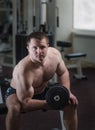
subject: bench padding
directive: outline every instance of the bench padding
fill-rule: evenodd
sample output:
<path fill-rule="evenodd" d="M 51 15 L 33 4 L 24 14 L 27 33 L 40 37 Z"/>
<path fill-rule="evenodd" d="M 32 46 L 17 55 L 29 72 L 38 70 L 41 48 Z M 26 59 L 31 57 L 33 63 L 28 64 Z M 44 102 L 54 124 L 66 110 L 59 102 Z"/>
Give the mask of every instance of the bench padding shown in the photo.
<path fill-rule="evenodd" d="M 69 59 L 68 60 L 72 58 L 77 58 L 86 57 L 86 53 L 68 53 L 70 54 L 65 54 L 65 58 Z"/>

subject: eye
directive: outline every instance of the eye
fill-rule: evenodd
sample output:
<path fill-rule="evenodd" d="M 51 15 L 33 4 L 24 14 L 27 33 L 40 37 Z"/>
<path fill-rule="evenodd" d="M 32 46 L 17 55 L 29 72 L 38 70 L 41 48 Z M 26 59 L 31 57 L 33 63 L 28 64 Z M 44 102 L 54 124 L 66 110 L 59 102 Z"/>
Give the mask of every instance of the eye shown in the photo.
<path fill-rule="evenodd" d="M 33 46 L 33 50 L 37 50 L 37 47 L 35 46 Z"/>
<path fill-rule="evenodd" d="M 43 46 L 40 46 L 40 49 L 45 49 L 47 47 Z"/>

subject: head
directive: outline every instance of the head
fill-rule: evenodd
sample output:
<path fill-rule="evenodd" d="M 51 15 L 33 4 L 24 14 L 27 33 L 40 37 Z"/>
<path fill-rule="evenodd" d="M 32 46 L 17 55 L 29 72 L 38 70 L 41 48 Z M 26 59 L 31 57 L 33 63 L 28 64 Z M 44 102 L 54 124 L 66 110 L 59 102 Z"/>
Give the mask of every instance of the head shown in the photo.
<path fill-rule="evenodd" d="M 45 33 L 41 32 L 34 32 L 30 34 L 27 39 L 27 47 L 30 58 L 33 62 L 43 62 L 44 58 L 46 57 L 49 44 L 49 40 L 47 36 L 46 37 Z"/>

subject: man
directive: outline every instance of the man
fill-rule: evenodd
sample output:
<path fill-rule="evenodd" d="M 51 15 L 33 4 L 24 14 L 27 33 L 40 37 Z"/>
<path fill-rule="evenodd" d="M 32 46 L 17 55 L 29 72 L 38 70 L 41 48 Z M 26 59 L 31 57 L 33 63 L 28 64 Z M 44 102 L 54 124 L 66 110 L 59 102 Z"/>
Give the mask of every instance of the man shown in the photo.
<path fill-rule="evenodd" d="M 26 112 L 41 109 L 50 109 L 44 97 L 42 97 L 43 100 L 40 99 L 40 98 L 46 90 L 44 89 L 47 87 L 48 81 L 54 76 L 55 72 L 58 76 L 59 83 L 60 83 L 65 86 L 66 86 L 69 91 L 70 95 L 70 101 L 71 101 L 64 109 L 64 122 L 67 129 L 68 130 L 76 130 L 77 128 L 77 113 L 76 106 L 78 103 L 77 98 L 71 93 L 70 89 L 70 85 L 69 74 L 67 69 L 62 59 L 61 55 L 57 49 L 50 47 L 49 46 L 49 41 L 46 35 L 42 32 L 34 32 L 30 34 L 27 39 L 27 45 L 28 55 L 19 62 L 15 67 L 13 71 L 13 75 L 9 89 L 7 90 L 6 99 L 6 104 L 8 108 L 8 111 L 6 119 L 6 129 L 9 130 L 19 130 L 19 119 L 20 111 L 24 111 Z"/>

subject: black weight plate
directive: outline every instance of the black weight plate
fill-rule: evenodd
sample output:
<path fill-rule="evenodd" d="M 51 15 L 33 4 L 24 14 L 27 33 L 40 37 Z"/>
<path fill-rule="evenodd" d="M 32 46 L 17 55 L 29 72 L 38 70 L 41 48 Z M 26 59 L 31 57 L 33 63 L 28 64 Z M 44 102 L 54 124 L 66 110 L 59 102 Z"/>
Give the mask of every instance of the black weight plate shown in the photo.
<path fill-rule="evenodd" d="M 58 86 L 55 86 L 49 89 L 47 93 L 46 94 L 46 99 L 48 103 L 48 105 L 55 109 L 59 109 L 64 108 L 64 106 L 68 103 L 69 97 L 69 93 L 67 89 L 66 88 L 66 87 L 61 86 L 61 87 L 57 85 Z"/>

